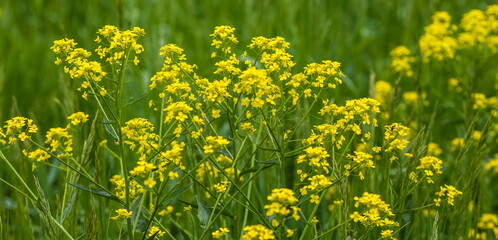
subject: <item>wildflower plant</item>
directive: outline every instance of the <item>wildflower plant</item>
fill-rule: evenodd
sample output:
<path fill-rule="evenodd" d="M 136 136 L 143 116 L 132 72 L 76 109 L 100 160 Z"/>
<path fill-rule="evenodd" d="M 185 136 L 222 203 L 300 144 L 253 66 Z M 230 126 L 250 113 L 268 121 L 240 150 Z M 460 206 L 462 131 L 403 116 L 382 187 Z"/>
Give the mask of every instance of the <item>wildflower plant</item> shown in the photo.
<path fill-rule="evenodd" d="M 130 78 L 131 65 L 140 65 L 140 54 L 145 50 L 140 41 L 146 31 L 137 27 L 126 30 L 107 25 L 97 31 L 95 56 L 71 39 L 56 40 L 51 48 L 57 56 L 55 61 L 77 86 L 76 90 L 91 110 L 86 113 L 79 111 L 69 116 L 65 127 L 52 127 L 44 134 L 39 132 L 34 120 L 23 117 L 13 117 L 0 128 L 0 157 L 21 183 L 21 187 L 4 181 L 29 200 L 45 216 L 48 237 L 74 239 L 84 233 L 77 229 L 67 230 L 73 223 L 66 220 L 67 214 L 79 214 L 72 206 L 78 201 L 75 194 L 87 194 L 96 202 L 108 230 L 96 233 L 100 238 L 145 239 L 181 238 L 196 239 L 382 239 L 413 238 L 416 230 L 427 227 L 426 220 L 431 219 L 435 226 L 427 231 L 447 237 L 461 232 L 451 232 L 452 217 L 461 212 L 460 201 L 470 202 L 472 192 L 466 183 L 448 176 L 447 172 L 461 171 L 471 149 L 483 156 L 481 145 L 495 138 L 496 98 L 482 93 L 469 94 L 470 110 L 478 112 L 475 122 L 470 122 L 467 134 L 448 141 L 435 143 L 425 129 L 431 130 L 432 124 L 420 110 L 431 105 L 431 95 L 421 81 L 417 90 L 398 92 L 405 79 L 417 79 L 417 66 L 431 62 L 460 61 L 465 51 L 475 48 L 496 53 L 496 6 L 490 6 L 484 11 L 471 11 L 462 18 L 460 25 L 455 25 L 447 12 L 436 12 L 419 41 L 422 60 L 418 60 L 408 47 L 400 46 L 390 51 L 393 80 L 372 82 L 373 94 L 371 98 L 339 99 L 333 93 L 347 79 L 338 61 L 326 60 L 310 63 L 299 69 L 293 59 L 291 44 L 281 37 L 253 37 L 244 48 L 236 36 L 236 29 L 230 26 L 217 26 L 211 35 L 212 68 L 191 63 L 181 46 L 170 43 L 160 48 L 161 66 L 150 78 L 145 101 L 130 101 L 135 79 Z M 52 167 L 65 174 L 64 193 L 55 218 L 47 206 L 59 203 L 48 203 L 18 172 L 2 152 L 20 150 L 33 167 L 32 174 L 36 176 L 41 167 Z M 473 222 L 479 233 L 497 230 L 492 218 L 484 214 L 479 223 Z M 496 155 L 479 170 L 496 173 Z M 145 117 L 131 109 L 136 107 L 150 110 Z M 98 167 L 103 164 L 110 166 L 104 174 Z M 478 171 L 468 173 L 478 182 Z M 203 77 L 199 68 L 212 70 Z"/>

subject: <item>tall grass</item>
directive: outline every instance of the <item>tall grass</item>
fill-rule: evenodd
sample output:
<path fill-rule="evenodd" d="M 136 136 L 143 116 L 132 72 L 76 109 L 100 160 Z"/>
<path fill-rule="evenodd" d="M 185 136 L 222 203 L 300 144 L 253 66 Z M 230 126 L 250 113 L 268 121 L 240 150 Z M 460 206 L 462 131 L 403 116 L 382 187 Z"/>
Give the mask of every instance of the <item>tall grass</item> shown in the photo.
<path fill-rule="evenodd" d="M 352 1 L 158 1 L 89 1 L 82 5 L 68 1 L 6 1 L 1 4 L 0 31 L 7 34 L 0 41 L 0 89 L 1 121 L 22 115 L 34 119 L 41 132 L 32 136 L 33 143 L 19 142 L 3 150 L 0 191 L 5 196 L 0 208 L 1 223 L 0 234 L 4 239 L 76 238 L 103 239 L 126 238 L 147 239 L 147 231 L 155 224 L 164 232 L 163 238 L 194 239 L 212 237 L 212 232 L 221 227 L 230 227 L 226 239 L 239 238 L 247 225 L 262 224 L 280 238 L 285 238 L 287 228 L 295 230 L 294 239 L 379 238 L 383 229 L 353 221 L 349 215 L 358 209 L 354 202 L 365 192 L 378 194 L 390 207 L 399 226 L 392 228 L 396 237 L 404 239 L 421 238 L 473 239 L 493 236 L 492 231 L 477 227 L 483 213 L 496 213 L 494 177 L 485 167 L 496 152 L 496 122 L 492 97 L 496 95 L 496 71 L 491 68 L 497 54 L 475 56 L 471 51 L 461 53 L 462 61 L 424 62 L 417 43 L 435 11 L 448 11 L 457 23 L 463 14 L 474 8 L 485 9 L 488 4 L 482 1 L 390 1 Z M 198 65 L 195 73 L 212 81 L 217 79 L 215 62 L 210 55 L 213 50 L 210 34 L 217 25 L 233 25 L 240 43 L 232 50 L 239 55 L 255 36 L 281 36 L 291 43 L 290 51 L 296 64 L 293 75 L 310 63 L 330 59 L 341 63 L 343 84 L 334 89 L 315 88 L 316 99 L 300 96 L 299 104 L 291 107 L 290 98 L 275 107 L 276 118 L 269 111 L 272 107 L 250 109 L 253 117 L 246 116 L 247 108 L 236 100 L 225 102 L 207 102 L 189 116 L 206 114 L 203 134 L 200 139 L 192 138 L 194 121 L 177 138 L 172 133 L 176 125 L 164 122 L 165 117 L 146 105 L 150 100 L 162 103 L 149 88 L 149 79 L 163 66 L 163 59 L 158 54 L 159 48 L 169 43 L 175 43 L 184 49 L 189 63 Z M 75 38 L 81 48 L 94 49 L 98 45 L 93 41 L 96 30 L 107 24 L 120 25 L 123 30 L 137 25 L 147 32 L 141 41 L 145 49 L 137 66 L 132 66 L 116 79 L 123 81 L 122 97 L 112 95 L 120 91 L 107 84 L 112 99 L 106 98 L 115 110 L 93 100 L 85 101 L 75 89 L 81 84 L 67 77 L 53 62 L 56 56 L 49 51 L 55 39 Z M 137 176 L 125 176 L 136 166 L 139 155 L 129 150 L 123 130 L 129 120 L 136 117 L 148 118 L 155 126 L 160 139 L 151 151 L 156 153 L 172 148 L 174 139 L 186 142 L 183 158 L 186 169 L 176 168 L 179 178 L 146 189 L 146 193 L 135 198 L 128 192 L 120 200 L 116 199 L 117 192 L 109 181 L 115 174 L 122 174 L 128 187 L 135 179 L 144 188 L 147 184 Z M 307 194 L 298 190 L 307 184 L 296 171 L 300 169 L 313 176 L 323 174 L 322 170 L 296 163 L 299 156 L 306 156 L 306 148 L 322 146 L 313 140 L 303 141 L 318 131 L 314 126 L 339 121 L 342 113 L 318 114 L 322 107 L 330 104 L 345 105 L 346 101 L 368 96 L 376 98 L 382 108 L 379 113 L 372 109 L 368 116 L 378 118 L 378 126 L 367 124 L 361 126 L 362 134 L 369 133 L 370 137 L 354 135 L 346 126 L 338 135 L 346 137 L 341 149 L 335 140 L 325 143 L 331 172 L 328 177 L 334 184 Z M 22 149 L 33 150 L 45 140 L 45 131 L 52 127 L 68 125 L 66 117 L 79 110 L 92 116 L 86 124 L 74 131 L 74 156 L 66 165 L 64 157 L 57 156 L 33 170 L 32 163 L 22 153 Z M 300 220 L 292 220 L 291 216 L 265 215 L 273 188 L 293 189 L 298 200 Z M 390 70 L 390 51 L 400 44 L 412 50 L 414 76 L 409 76 Z M 433 184 L 427 182 L 428 175 L 418 168 L 424 156 L 436 156 L 444 161 L 442 173 Z M 455 205 L 434 206 L 437 192 L 446 184 L 454 186 L 464 194 L 455 198 Z M 401 130 L 403 125 L 410 127 L 410 134 L 395 133 L 410 141 L 409 146 L 387 152 L 391 140 L 385 138 L 388 132 Z M 210 135 L 223 136 L 231 142 L 209 154 L 204 150 Z M 352 160 L 355 150 L 374 155 L 375 168 L 371 169 Z M 120 207 L 133 211 L 133 217 L 121 223 L 110 219 Z M 393 89 L 382 99 L 376 84 L 385 79 Z M 243 133 L 238 124 L 249 121 L 257 127 L 254 133 Z M 168 205 L 175 206 L 171 216 L 160 218 L 156 215 Z M 235 163 L 224 166 L 216 161 L 217 155 L 230 157 Z M 476 93 L 483 93 L 487 99 L 484 107 L 477 107 Z M 217 192 L 213 186 L 228 180 L 226 191 Z M 447 81 L 451 78 L 457 78 L 461 91 Z M 186 74 L 184 80 L 195 86 L 194 76 Z M 213 117 L 212 109 L 221 109 L 222 118 Z M 438 143 L 443 153 L 436 154 L 432 143 Z M 410 101 L 407 92 L 416 93 L 417 101 Z M 211 173 L 201 179 L 198 169 Z M 360 124 L 360 116 L 347 124 Z M 236 170 L 232 173 L 222 169 L 228 166 Z M 280 225 L 272 225 L 273 219 L 280 219 Z M 258 60 L 258 56 L 250 53 L 251 60 Z M 155 159 L 156 155 L 149 153 L 146 158 Z M 462 144 L 451 141 L 461 137 Z M 410 176 L 417 172 L 417 182 Z M 377 145 L 383 148 L 380 152 L 374 150 Z M 312 203 L 316 196 L 321 204 Z M 280 91 L 289 90 L 282 85 Z"/>

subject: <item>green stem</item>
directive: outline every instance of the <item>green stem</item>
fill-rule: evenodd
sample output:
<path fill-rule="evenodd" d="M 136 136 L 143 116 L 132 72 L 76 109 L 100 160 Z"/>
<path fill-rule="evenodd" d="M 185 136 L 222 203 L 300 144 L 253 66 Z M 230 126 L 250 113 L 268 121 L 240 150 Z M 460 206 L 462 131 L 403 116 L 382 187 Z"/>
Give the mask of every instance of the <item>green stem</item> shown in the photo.
<path fill-rule="evenodd" d="M 3 153 L 4 152 L 0 151 L 0 158 L 2 158 L 11 169 L 14 173 L 16 176 L 28 191 L 32 197 L 32 198 L 28 198 L 33 201 L 34 198 L 35 201 L 39 201 L 38 200 L 37 196 L 33 193 L 26 183 L 21 177 L 14 167 L 11 164 L 7 159 Z"/>
<path fill-rule="evenodd" d="M 131 47 L 127 52 L 126 56 L 121 63 L 121 66 L 117 83 L 115 102 L 117 122 L 118 128 L 118 134 L 120 162 L 121 171 L 125 182 L 125 208 L 130 209 L 131 196 L 130 195 L 130 182 L 128 174 L 128 169 L 127 162 L 125 158 L 125 149 L 123 136 L 122 131 L 123 122 L 122 105 L 122 95 L 124 83 L 124 75 L 126 68 L 126 62 L 130 55 Z M 134 239 L 134 232 L 131 218 L 127 218 L 127 227 L 128 235 L 129 239 Z"/>

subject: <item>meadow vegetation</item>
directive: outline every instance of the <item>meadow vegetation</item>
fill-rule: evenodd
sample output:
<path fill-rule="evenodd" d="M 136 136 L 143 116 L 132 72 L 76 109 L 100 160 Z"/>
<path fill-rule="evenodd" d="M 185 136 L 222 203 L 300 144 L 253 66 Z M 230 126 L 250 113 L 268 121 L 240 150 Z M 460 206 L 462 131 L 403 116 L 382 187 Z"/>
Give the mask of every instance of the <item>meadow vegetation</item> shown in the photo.
<path fill-rule="evenodd" d="M 59 25 L 62 36 L 50 31 L 50 44 L 37 57 L 35 51 L 18 57 L 41 59 L 40 66 L 54 65 L 34 74 L 38 81 L 15 83 L 4 78 L 20 75 L 13 61 L 0 61 L 2 92 L 11 87 L 12 98 L 3 95 L 0 130 L 0 191 L 5 197 L 0 208 L 0 236 L 5 239 L 390 239 L 498 239 L 498 205 L 494 200 L 498 190 L 494 183 L 498 172 L 498 72 L 496 67 L 498 48 L 498 5 L 464 1 L 422 3 L 418 1 L 388 2 L 383 10 L 389 13 L 378 17 L 365 1 L 352 1 L 335 6 L 328 1 L 277 1 L 272 4 L 255 1 L 237 2 L 239 12 L 231 12 L 231 6 L 214 1 L 177 3 L 166 1 L 162 5 L 173 13 L 143 17 L 136 11 L 147 6 L 129 2 L 105 5 L 89 0 L 89 9 L 74 11 L 89 14 L 92 6 L 101 6 L 115 11 L 102 18 L 80 17 L 86 21 L 82 31 L 68 30 L 70 23 Z M 37 10 L 41 1 L 34 1 L 32 7 L 10 1 L 1 6 L 0 20 L 13 19 L 16 12 Z M 179 18 L 182 12 L 212 20 L 198 22 Z M 51 16 L 72 19 L 79 17 L 55 11 Z M 13 29 L 6 42 L 17 39 Z M 59 2 L 58 10 L 73 5 Z M 239 18 L 229 18 L 227 12 L 238 14 Z M 27 88 L 37 92 L 26 97 Z M 175 38 L 176 31 L 189 32 Z M 38 83 L 49 78 L 46 85 Z"/>

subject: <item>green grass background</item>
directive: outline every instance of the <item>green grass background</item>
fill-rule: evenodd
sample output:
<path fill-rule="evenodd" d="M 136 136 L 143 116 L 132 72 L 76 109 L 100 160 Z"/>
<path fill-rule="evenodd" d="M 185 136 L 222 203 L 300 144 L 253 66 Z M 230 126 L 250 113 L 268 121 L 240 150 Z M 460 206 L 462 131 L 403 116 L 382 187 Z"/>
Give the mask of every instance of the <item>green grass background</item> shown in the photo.
<path fill-rule="evenodd" d="M 72 84 L 60 67 L 54 64 L 55 56 L 49 49 L 55 39 L 74 38 L 81 47 L 91 50 L 97 46 L 93 41 L 99 28 L 107 24 L 119 26 L 126 28 L 137 26 L 145 29 L 146 35 L 142 41 L 146 51 L 140 56 L 141 64 L 133 69 L 128 79 L 136 97 L 147 92 L 148 79 L 161 68 L 161 59 L 158 53 L 160 47 L 168 43 L 175 43 L 185 49 L 190 62 L 199 65 L 199 74 L 209 77 L 214 69 L 210 56 L 211 50 L 209 35 L 217 25 L 230 25 L 236 28 L 241 45 L 247 45 L 253 36 L 281 36 L 291 43 L 291 52 L 299 70 L 307 63 L 329 59 L 341 62 L 343 71 L 349 79 L 337 92 L 339 99 L 349 99 L 368 96 L 370 75 L 375 74 L 377 79 L 388 79 L 389 51 L 397 45 L 406 45 L 415 51 L 417 40 L 434 11 L 448 11 L 456 18 L 460 18 L 461 14 L 473 8 L 483 9 L 495 1 L 465 0 L 341 0 L 337 1 L 315 0 L 276 0 L 272 1 L 252 0 L 243 1 L 199 0 L 170 1 L 148 0 L 92 0 L 78 1 L 56 0 L 2 0 L 0 4 L 0 118 L 2 122 L 11 117 L 18 115 L 33 118 L 43 131 L 51 127 L 65 125 L 65 117 L 74 111 L 81 102 L 76 94 L 72 93 Z M 5 239 L 9 236 L 17 236 L 13 239 L 32 239 L 30 228 L 37 225 L 36 213 L 28 208 L 29 204 L 5 185 L 0 183 L 0 205 L 1 227 L 0 238 Z M 44 175 L 47 189 L 56 185 L 57 172 L 50 170 Z M 26 173 L 30 172 L 30 165 L 17 161 L 16 166 Z M 0 177 L 10 180 L 7 169 L 1 168 Z M 55 191 L 45 191 L 48 199 L 56 200 Z M 138 109 L 138 115 L 146 115 L 147 109 Z"/>

